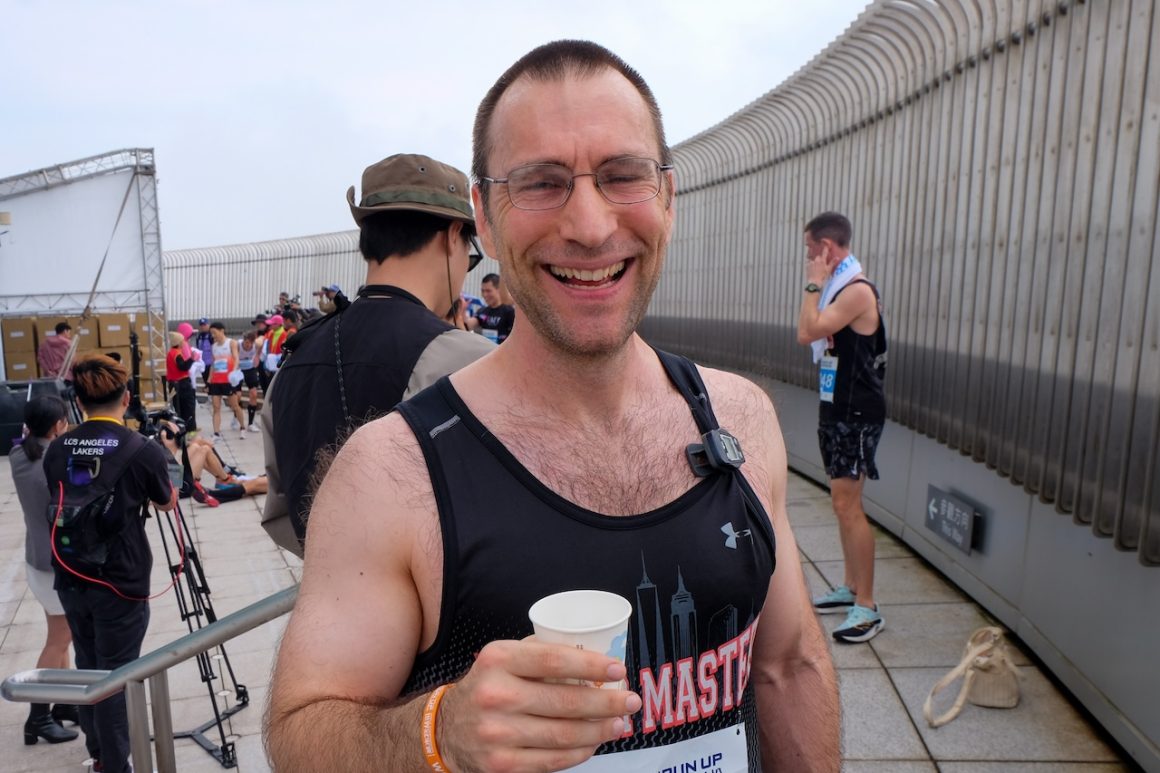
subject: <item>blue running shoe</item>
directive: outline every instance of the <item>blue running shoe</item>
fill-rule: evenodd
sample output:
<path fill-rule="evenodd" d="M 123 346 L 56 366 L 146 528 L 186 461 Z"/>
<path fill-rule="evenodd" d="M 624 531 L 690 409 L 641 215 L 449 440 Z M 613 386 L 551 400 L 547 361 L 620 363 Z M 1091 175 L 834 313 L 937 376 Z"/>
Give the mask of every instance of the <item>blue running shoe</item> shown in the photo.
<path fill-rule="evenodd" d="M 814 597 L 812 601 L 813 606 L 819 614 L 831 614 L 848 612 L 850 608 L 854 606 L 856 601 L 856 596 L 847 586 L 841 585 L 822 595 Z"/>
<path fill-rule="evenodd" d="M 876 607 L 872 609 L 854 604 L 850 609 L 845 621 L 831 634 L 836 641 L 847 643 L 858 643 L 867 642 L 884 629 L 884 621 Z"/>

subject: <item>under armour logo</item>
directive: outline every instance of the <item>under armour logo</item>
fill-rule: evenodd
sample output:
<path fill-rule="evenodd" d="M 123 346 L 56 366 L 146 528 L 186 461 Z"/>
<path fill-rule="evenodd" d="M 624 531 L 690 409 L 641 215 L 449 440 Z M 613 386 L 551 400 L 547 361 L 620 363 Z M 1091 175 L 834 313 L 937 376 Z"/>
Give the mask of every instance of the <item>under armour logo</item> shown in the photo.
<path fill-rule="evenodd" d="M 751 530 L 746 529 L 739 532 L 735 530 L 731 522 L 728 522 L 721 527 L 721 531 L 726 535 L 725 547 L 736 550 L 737 548 L 737 539 L 740 537 L 747 537 L 751 535 Z"/>

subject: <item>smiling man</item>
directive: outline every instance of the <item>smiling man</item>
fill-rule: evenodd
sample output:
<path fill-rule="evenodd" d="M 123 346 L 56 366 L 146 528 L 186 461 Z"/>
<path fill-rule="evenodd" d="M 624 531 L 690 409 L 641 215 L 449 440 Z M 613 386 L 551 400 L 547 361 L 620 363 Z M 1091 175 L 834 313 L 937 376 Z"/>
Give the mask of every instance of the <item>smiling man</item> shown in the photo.
<path fill-rule="evenodd" d="M 337 457 L 315 503 L 300 595 L 279 653 L 267 722 L 267 747 L 276 770 L 331 769 L 425 771 L 661 770 L 701 758 L 722 770 L 839 770 L 838 699 L 832 663 L 809 604 L 785 510 L 786 458 L 775 413 L 765 394 L 744 379 L 653 350 L 635 332 L 658 280 L 674 219 L 675 180 L 655 98 L 639 75 L 614 54 L 590 42 L 560 41 L 533 50 L 502 75 L 480 104 L 474 132 L 473 198 L 485 247 L 497 258 L 520 313 L 505 345 L 356 432 Z M 531 641 L 527 609 L 542 596 L 580 587 L 616 592 L 633 603 L 626 663 L 599 653 Z M 587 687 L 576 681 L 620 683 L 610 689 Z"/>

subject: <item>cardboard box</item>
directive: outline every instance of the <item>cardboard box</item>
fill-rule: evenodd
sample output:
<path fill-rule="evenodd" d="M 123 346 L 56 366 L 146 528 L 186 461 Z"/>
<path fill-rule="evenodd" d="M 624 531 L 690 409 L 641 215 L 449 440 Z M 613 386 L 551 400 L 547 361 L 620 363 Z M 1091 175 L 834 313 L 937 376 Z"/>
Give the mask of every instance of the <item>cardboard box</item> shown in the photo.
<path fill-rule="evenodd" d="M 34 317 L 5 317 L 0 322 L 0 328 L 3 338 L 3 349 L 7 352 L 18 352 L 27 353 L 36 351 L 37 342 L 35 328 Z"/>
<path fill-rule="evenodd" d="M 108 347 L 126 347 L 130 345 L 130 315 L 126 313 L 103 313 L 95 317 L 99 333 L 99 346 L 103 348 Z"/>
<path fill-rule="evenodd" d="M 74 337 L 78 337 L 80 341 L 78 347 L 78 351 L 83 352 L 90 352 L 98 349 L 99 334 L 96 322 L 91 318 L 82 325 L 79 318 L 74 318 L 69 321 L 72 326 Z"/>
<path fill-rule="evenodd" d="M 4 356 L 6 376 L 8 381 L 26 381 L 38 378 L 38 366 L 35 352 L 13 352 L 6 350 Z"/>
<path fill-rule="evenodd" d="M 56 335 L 55 329 L 58 322 L 68 322 L 72 329 L 73 336 L 79 338 L 78 351 L 83 352 L 91 351 L 98 348 L 98 337 L 96 324 L 91 318 L 82 325 L 79 317 L 48 316 L 36 318 L 36 327 L 38 335 L 38 340 L 43 341 Z"/>

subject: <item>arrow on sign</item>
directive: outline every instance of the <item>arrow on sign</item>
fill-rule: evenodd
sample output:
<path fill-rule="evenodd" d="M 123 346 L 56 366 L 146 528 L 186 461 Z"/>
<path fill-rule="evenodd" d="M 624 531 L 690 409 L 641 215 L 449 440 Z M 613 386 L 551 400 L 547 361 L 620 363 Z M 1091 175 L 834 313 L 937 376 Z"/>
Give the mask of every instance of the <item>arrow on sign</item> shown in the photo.
<path fill-rule="evenodd" d="M 930 519 L 934 519 L 937 515 L 938 510 L 934 499 L 932 499 L 928 505 L 928 514 Z"/>

